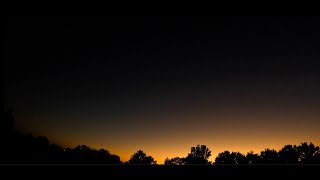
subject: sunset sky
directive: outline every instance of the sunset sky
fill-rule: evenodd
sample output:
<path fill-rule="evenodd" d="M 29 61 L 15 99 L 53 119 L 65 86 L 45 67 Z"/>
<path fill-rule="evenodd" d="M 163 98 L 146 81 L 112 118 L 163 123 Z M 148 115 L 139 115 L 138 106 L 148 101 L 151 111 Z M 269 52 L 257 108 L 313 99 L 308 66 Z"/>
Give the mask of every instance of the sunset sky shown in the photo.
<path fill-rule="evenodd" d="M 280 148 L 287 144 L 299 144 L 303 142 L 312 142 L 320 146 L 320 17 L 304 16 L 248 16 L 225 16 L 218 14 L 200 14 L 196 16 L 175 16 L 166 14 L 145 16 L 128 12 L 128 16 L 87 17 L 7 17 L 4 27 L 4 88 L 5 108 L 12 107 L 14 111 L 16 128 L 24 132 L 48 137 L 50 141 L 67 147 L 73 147 L 79 144 L 84 144 L 94 148 L 104 148 L 120 156 L 122 161 L 127 161 L 133 153 L 140 149 L 152 156 L 161 164 L 166 157 L 187 156 L 191 147 L 204 143 L 212 152 L 212 161 L 219 152 L 226 150 L 245 153 L 251 150 L 259 152 L 265 148 Z"/>

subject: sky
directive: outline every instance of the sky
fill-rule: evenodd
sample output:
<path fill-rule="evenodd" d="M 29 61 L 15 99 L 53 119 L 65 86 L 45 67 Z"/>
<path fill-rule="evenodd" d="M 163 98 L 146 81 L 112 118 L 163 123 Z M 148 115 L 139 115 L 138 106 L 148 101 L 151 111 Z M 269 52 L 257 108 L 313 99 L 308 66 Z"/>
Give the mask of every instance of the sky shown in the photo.
<path fill-rule="evenodd" d="M 70 148 L 82 143 L 97 149 L 104 148 L 115 154 L 119 155 L 122 161 L 127 161 L 133 153 L 140 149 L 152 156 L 161 164 L 166 157 L 186 157 L 193 145 L 204 144 L 212 151 L 212 162 L 218 153 L 227 150 L 245 153 L 252 150 L 258 153 L 265 148 L 274 148 L 278 150 L 286 144 L 299 144 L 303 142 L 312 142 L 320 146 L 320 72 L 319 67 L 320 17 L 308 16 L 231 16 L 214 14 L 177 16 L 165 14 L 145 16 L 131 14 L 124 16 L 87 17 L 40 16 L 8 16 L 4 25 L 3 44 L 4 94 L 5 108 L 12 107 L 14 111 L 16 128 L 20 131 L 48 137 L 50 141 Z"/>

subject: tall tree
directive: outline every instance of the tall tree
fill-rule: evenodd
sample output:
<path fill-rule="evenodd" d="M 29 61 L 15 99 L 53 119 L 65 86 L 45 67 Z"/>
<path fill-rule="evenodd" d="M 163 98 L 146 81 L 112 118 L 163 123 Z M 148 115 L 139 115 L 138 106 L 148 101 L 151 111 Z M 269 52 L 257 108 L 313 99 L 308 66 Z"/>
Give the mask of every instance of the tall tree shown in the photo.
<path fill-rule="evenodd" d="M 261 151 L 260 155 L 262 159 L 262 162 L 266 164 L 274 164 L 279 163 L 279 156 L 276 150 L 272 149 L 267 149 L 269 148 L 265 149 L 264 151 Z"/>
<path fill-rule="evenodd" d="M 211 155 L 211 151 L 205 146 L 207 145 L 198 145 L 195 147 L 191 147 L 191 151 L 186 158 L 186 164 L 210 164 L 210 162 L 208 160 Z"/>

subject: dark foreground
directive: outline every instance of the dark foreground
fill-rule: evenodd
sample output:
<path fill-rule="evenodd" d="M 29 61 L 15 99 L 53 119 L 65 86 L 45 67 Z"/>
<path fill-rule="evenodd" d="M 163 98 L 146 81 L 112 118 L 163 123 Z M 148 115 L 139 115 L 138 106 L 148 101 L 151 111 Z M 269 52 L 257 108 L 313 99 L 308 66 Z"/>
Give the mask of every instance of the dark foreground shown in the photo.
<path fill-rule="evenodd" d="M 73 179 L 77 178 L 86 179 L 92 179 L 96 178 L 103 179 L 107 179 L 117 177 L 146 177 L 156 179 L 163 177 L 169 178 L 172 177 L 191 177 L 230 178 L 263 179 L 292 178 L 306 179 L 319 176 L 320 169 L 320 165 L 186 165 L 182 166 L 166 165 L 0 165 L 1 173 L 4 174 L 9 175 L 10 179 L 14 179 L 15 177 L 32 178 L 32 179 L 37 178 L 45 179 L 49 178 L 58 179 Z"/>

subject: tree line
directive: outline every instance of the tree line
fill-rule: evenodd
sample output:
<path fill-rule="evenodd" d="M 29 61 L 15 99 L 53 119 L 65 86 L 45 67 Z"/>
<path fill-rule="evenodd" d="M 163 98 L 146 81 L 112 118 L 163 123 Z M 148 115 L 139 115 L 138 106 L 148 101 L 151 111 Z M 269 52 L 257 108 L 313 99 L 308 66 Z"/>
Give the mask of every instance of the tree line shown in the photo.
<path fill-rule="evenodd" d="M 218 154 L 213 163 L 208 160 L 211 154 L 210 153 L 211 151 L 204 145 L 199 145 L 191 148 L 191 153 L 188 154 L 187 157 L 182 158 L 178 157 L 171 158 L 166 158 L 164 164 L 182 165 L 189 164 L 249 164 L 247 165 L 254 164 L 320 164 L 320 153 L 319 146 L 315 146 L 312 142 L 308 143 L 304 142 L 299 145 L 285 145 L 281 150 L 277 151 L 274 149 L 270 149 L 268 148 L 262 151 L 258 154 L 251 151 L 246 154 L 243 154 L 239 152 L 235 152 L 225 151 Z"/>
<path fill-rule="evenodd" d="M 1 139 L 2 145 L 0 155 L 0 163 L 4 164 L 19 163 L 68 163 L 75 164 L 79 163 L 92 164 L 157 164 L 157 163 L 152 156 L 148 155 L 142 150 L 135 152 L 127 162 L 121 162 L 119 156 L 111 153 L 105 149 L 94 149 L 84 145 L 79 145 L 73 148 L 63 148 L 60 146 L 49 142 L 48 138 L 41 136 L 36 137 L 31 135 L 27 135 L 14 130 L 13 125 L 13 116 L 9 112 L 5 112 L 3 118 L 4 120 L 1 125 Z M 266 149 L 260 152 L 259 154 L 252 151 L 245 154 L 238 152 L 225 151 L 218 154 L 214 162 L 209 161 L 211 154 L 211 150 L 205 145 L 197 145 L 191 148 L 186 157 L 180 157 L 166 158 L 164 164 L 169 165 L 205 164 L 258 164 L 320 164 L 320 151 L 318 146 L 316 146 L 312 143 L 303 142 L 299 145 L 286 145 L 278 151 L 274 149 Z"/>

